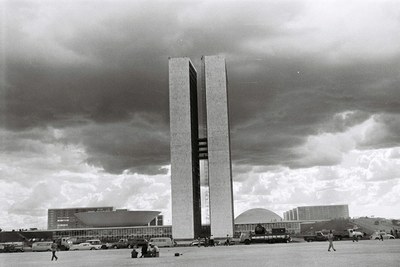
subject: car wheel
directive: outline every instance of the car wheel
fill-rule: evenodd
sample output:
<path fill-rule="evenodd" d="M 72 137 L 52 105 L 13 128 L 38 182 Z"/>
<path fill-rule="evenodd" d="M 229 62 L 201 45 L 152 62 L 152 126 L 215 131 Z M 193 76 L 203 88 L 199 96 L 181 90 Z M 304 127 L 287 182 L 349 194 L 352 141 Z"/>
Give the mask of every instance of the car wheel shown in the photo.
<path fill-rule="evenodd" d="M 114 249 L 118 249 L 118 246 L 114 245 L 116 246 L 113 246 Z"/>
<path fill-rule="evenodd" d="M 249 245 L 251 243 L 249 239 L 247 239 L 243 242 L 247 245 Z"/>
<path fill-rule="evenodd" d="M 375 240 L 379 240 L 381 238 L 376 237 Z"/>
<path fill-rule="evenodd" d="M 90 250 L 95 250 L 95 248 L 91 248 Z"/>

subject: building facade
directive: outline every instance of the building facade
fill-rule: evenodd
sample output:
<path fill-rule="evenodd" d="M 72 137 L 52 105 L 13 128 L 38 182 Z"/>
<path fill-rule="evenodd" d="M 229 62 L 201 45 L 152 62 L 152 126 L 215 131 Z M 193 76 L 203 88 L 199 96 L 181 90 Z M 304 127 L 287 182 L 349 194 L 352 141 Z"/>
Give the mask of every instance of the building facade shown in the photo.
<path fill-rule="evenodd" d="M 205 56 L 203 59 L 205 85 L 206 105 L 206 120 L 208 153 L 208 169 L 209 191 L 210 226 L 211 234 L 216 237 L 225 237 L 227 234 L 232 235 L 234 230 L 234 224 L 232 179 L 230 141 L 228 102 L 226 66 L 224 57 L 218 56 Z"/>
<path fill-rule="evenodd" d="M 160 214 L 160 211 L 142 210 L 136 210 L 132 211 L 125 209 L 115 209 L 112 207 L 94 207 L 84 208 L 81 207 L 77 208 L 48 209 L 48 229 L 66 229 L 89 228 L 114 227 L 150 226 L 163 226 L 163 215 Z"/>
<path fill-rule="evenodd" d="M 70 208 L 52 209 L 48 209 L 48 229 L 61 229 L 78 228 L 82 228 L 89 227 L 77 218 L 74 214 L 81 212 L 86 212 L 109 211 L 113 211 L 113 207 L 92 207 L 84 208 L 81 207 L 77 208 Z"/>
<path fill-rule="evenodd" d="M 157 217 L 153 219 L 149 224 L 148 222 L 148 226 L 163 226 L 163 215 L 158 215 Z"/>
<path fill-rule="evenodd" d="M 201 210 L 200 187 L 200 176 L 198 152 L 198 120 L 197 97 L 197 72 L 189 58 L 171 58 L 169 61 L 169 92 L 170 114 L 170 133 L 171 137 L 170 141 L 171 155 L 171 185 L 172 207 L 172 219 L 174 227 L 172 231 L 175 239 L 188 239 L 193 238 L 199 234 L 201 230 Z"/>
<path fill-rule="evenodd" d="M 295 221 L 300 221 L 327 220 L 343 218 L 349 218 L 349 210 L 348 205 L 323 205 L 319 206 L 301 206 L 288 211 L 284 212 L 284 220 Z"/>
<path fill-rule="evenodd" d="M 227 86 L 227 81 L 225 59 L 220 56 L 206 56 L 202 58 L 203 90 L 197 91 L 197 72 L 189 58 L 169 58 L 169 89 L 171 149 L 171 180 L 173 236 L 176 239 L 193 239 L 199 236 L 201 229 L 200 169 L 200 159 L 205 161 L 204 175 L 208 177 L 209 197 L 209 212 L 211 235 L 218 238 L 233 234 L 234 229 L 233 218 L 233 200 L 228 109 Z M 204 135 L 199 136 L 199 109 L 203 110 L 205 108 L 204 125 L 200 126 L 206 130 Z M 198 107 L 198 93 L 205 93 L 200 97 L 205 100 L 205 107 Z"/>

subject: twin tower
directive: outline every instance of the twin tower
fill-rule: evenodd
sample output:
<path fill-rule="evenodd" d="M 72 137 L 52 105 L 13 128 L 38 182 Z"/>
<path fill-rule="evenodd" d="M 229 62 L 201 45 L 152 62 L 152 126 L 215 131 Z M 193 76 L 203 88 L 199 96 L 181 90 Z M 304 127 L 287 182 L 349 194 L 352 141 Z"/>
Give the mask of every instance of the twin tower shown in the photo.
<path fill-rule="evenodd" d="M 204 56 L 202 60 L 202 78 L 200 90 L 198 90 L 197 72 L 189 58 L 169 58 L 169 85 L 171 152 L 171 178 L 172 200 L 172 235 L 174 239 L 180 240 L 197 238 L 201 232 L 201 204 L 200 181 L 200 166 L 206 166 L 201 168 L 203 176 L 208 177 L 209 197 L 209 213 L 211 234 L 216 238 L 220 238 L 233 235 L 233 201 L 228 108 L 226 63 L 223 56 Z"/>

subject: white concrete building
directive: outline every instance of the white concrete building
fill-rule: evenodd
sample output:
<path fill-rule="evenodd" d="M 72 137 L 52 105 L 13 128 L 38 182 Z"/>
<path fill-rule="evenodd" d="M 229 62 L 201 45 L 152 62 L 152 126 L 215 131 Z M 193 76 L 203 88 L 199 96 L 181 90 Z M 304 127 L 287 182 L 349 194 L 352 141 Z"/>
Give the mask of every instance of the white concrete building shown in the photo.
<path fill-rule="evenodd" d="M 206 129 L 206 136 L 199 137 L 199 122 L 198 114 L 199 110 L 197 96 L 197 72 L 188 58 L 169 58 L 170 121 L 171 147 L 171 176 L 172 198 L 172 234 L 175 239 L 190 239 L 199 237 L 201 229 L 200 173 L 199 160 L 206 160 L 208 164 L 204 164 L 209 184 L 209 202 L 211 234 L 216 238 L 221 238 L 234 235 L 232 179 L 228 107 L 226 66 L 224 57 L 219 56 L 207 56 L 203 59 L 203 81 L 205 96 L 201 96 L 205 101 L 206 116 L 205 123 L 202 128 Z"/>

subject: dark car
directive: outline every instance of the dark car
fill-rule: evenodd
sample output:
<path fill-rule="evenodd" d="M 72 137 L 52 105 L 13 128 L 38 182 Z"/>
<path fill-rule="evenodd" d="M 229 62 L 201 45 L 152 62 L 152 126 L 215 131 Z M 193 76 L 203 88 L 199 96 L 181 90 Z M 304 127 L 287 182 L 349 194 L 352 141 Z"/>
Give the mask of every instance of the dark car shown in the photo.
<path fill-rule="evenodd" d="M 6 253 L 13 252 L 24 252 L 24 250 L 22 246 L 20 246 L 12 244 L 4 244 L 3 252 L 8 252 Z"/>
<path fill-rule="evenodd" d="M 112 247 L 116 249 L 125 248 L 132 248 L 136 246 L 139 247 L 149 243 L 148 242 L 146 239 L 142 238 L 135 238 L 131 239 L 121 239 L 116 243 L 114 243 Z"/>

